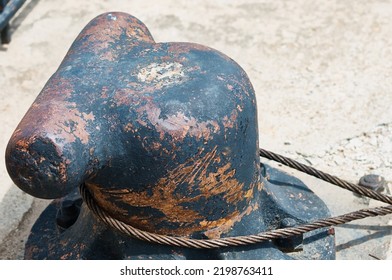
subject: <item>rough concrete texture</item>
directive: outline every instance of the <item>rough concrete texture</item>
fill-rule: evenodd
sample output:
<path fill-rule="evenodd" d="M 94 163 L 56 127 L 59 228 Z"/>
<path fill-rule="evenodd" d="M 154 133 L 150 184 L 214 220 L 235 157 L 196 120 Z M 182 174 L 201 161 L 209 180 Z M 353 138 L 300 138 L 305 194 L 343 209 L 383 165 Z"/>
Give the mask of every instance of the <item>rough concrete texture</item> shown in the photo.
<path fill-rule="evenodd" d="M 92 18 L 101 13 L 111 11 L 127 12 L 137 17 L 147 25 L 156 41 L 188 41 L 203 44 L 219 50 L 236 60 L 248 74 L 254 86 L 258 99 L 260 143 L 262 147 L 288 156 L 354 182 L 367 173 L 383 174 L 387 181 L 392 180 L 392 89 L 392 3 L 384 0 L 316 1 L 307 0 L 285 1 L 264 0 L 202 1 L 147 0 L 141 1 L 89 1 L 31 0 L 26 3 L 12 22 L 13 31 L 11 44 L 0 47 L 0 111 L 2 122 L 0 129 L 0 154 L 4 155 L 5 147 L 12 132 L 45 83 L 58 66 L 75 37 Z M 4 157 L 0 157 L 0 242 L 0 259 L 22 258 L 23 245 L 31 225 L 47 203 L 27 196 L 16 191 L 5 170 Z M 337 259 L 390 259 L 392 247 L 389 242 L 392 229 L 390 216 L 365 220 L 340 227 L 336 231 Z M 378 204 L 354 196 L 348 192 L 291 170 L 287 170 L 302 179 L 327 203 L 334 215 Z"/>

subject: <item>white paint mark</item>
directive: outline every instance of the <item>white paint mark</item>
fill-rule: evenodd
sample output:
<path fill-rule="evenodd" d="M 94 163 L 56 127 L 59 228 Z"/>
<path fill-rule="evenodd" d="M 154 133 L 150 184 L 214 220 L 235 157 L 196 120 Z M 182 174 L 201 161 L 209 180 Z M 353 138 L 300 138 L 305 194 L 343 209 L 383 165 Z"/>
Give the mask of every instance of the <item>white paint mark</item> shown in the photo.
<path fill-rule="evenodd" d="M 183 65 L 179 63 L 175 62 L 165 62 L 163 63 L 152 63 L 147 66 L 140 69 L 137 75 L 138 80 L 143 83 L 154 84 L 158 87 L 167 86 L 175 84 L 178 84 L 183 82 L 185 78 L 185 73 L 183 69 Z"/>

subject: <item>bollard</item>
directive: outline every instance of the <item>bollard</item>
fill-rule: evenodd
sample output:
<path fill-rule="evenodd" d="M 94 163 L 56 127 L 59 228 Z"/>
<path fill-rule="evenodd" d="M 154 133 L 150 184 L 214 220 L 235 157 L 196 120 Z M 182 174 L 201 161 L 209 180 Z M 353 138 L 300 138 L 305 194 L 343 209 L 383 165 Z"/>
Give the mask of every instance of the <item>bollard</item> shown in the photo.
<path fill-rule="evenodd" d="M 7 169 L 15 184 L 24 191 L 38 198 L 54 199 L 33 226 L 25 250 L 25 259 L 303 259 L 335 259 L 334 237 L 325 228 L 310 232 L 292 241 L 296 244 L 301 240 L 300 250 L 285 250 L 272 241 L 252 245 L 211 249 L 194 249 L 157 244 L 136 239 L 118 231 L 93 214 L 80 197 L 77 189 L 81 184 L 90 194 L 97 206 L 114 219 L 149 233 L 198 239 L 210 239 L 254 234 L 288 225 L 284 222 L 294 220 L 299 224 L 330 216 L 329 211 L 323 202 L 298 179 L 260 161 L 256 100 L 254 90 L 245 71 L 234 61 L 217 50 L 194 43 L 156 43 L 145 25 L 133 16 L 118 12 L 103 14 L 92 20 L 77 37 L 58 69 L 49 80 L 14 132 L 7 147 L 6 156 Z"/>

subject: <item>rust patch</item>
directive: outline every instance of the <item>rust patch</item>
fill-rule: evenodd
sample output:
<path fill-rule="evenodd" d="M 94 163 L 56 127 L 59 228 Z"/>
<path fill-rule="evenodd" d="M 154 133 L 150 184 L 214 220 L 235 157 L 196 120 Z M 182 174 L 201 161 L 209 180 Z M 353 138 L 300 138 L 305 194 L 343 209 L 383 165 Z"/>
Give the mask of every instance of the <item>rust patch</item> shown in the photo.
<path fill-rule="evenodd" d="M 202 156 L 198 154 L 194 159 L 190 159 L 167 173 L 166 177 L 160 179 L 156 185 L 146 187 L 146 191 L 137 192 L 130 189 L 108 189 L 88 182 L 86 185 L 100 205 L 117 218 L 129 224 L 148 231 L 166 234 L 189 235 L 196 231 L 210 230 L 210 236 L 221 234 L 230 228 L 232 224 L 238 221 L 252 209 L 248 207 L 241 213 L 237 210 L 215 221 L 207 221 L 208 217 L 204 217 L 197 211 L 184 206 L 195 204 L 202 200 L 211 199 L 217 195 L 222 195 L 227 204 L 234 205 L 246 198 L 249 203 L 253 197 L 253 188 L 257 187 L 257 184 L 252 185 L 250 190 L 244 190 L 244 184 L 237 181 L 234 176 L 236 171 L 231 168 L 230 163 L 218 168 L 216 172 L 208 172 L 209 165 L 222 161 L 217 153 L 217 146 L 212 151 Z M 118 202 L 135 207 L 150 207 L 164 214 L 163 218 L 148 216 L 128 216 L 127 210 L 119 207 Z M 158 224 L 163 221 L 182 225 L 175 229 L 169 228 L 158 228 Z M 185 192 L 181 186 L 188 186 L 188 196 L 178 195 Z M 218 205 L 216 211 L 225 211 Z M 220 226 L 220 229 L 212 230 Z"/>
<path fill-rule="evenodd" d="M 238 116 L 238 114 L 237 110 L 233 109 L 231 113 L 230 118 L 229 116 L 225 116 L 223 119 L 223 124 L 225 128 L 233 128 L 236 123 L 236 120 Z"/>
<path fill-rule="evenodd" d="M 119 55 L 119 54 L 115 52 L 109 48 L 107 49 L 99 56 L 101 60 L 114 61 L 116 61 Z"/>
<path fill-rule="evenodd" d="M 115 102 L 116 106 L 126 105 L 128 106 L 132 103 L 134 103 L 135 107 L 140 101 L 140 94 L 139 94 L 135 91 L 132 89 L 127 88 L 125 89 L 119 89 L 115 92 L 113 97 Z"/>
<path fill-rule="evenodd" d="M 103 99 L 107 99 L 108 97 L 109 88 L 107 86 L 103 86 L 101 92 L 101 98 Z"/>
<path fill-rule="evenodd" d="M 231 164 L 227 162 L 227 164 L 219 168 L 216 173 L 207 173 L 206 168 L 203 168 L 200 173 L 199 177 L 201 180 L 200 185 L 200 189 L 204 195 L 204 196 L 208 197 L 214 195 L 223 194 L 226 201 L 230 204 L 234 204 L 242 200 L 247 195 L 242 190 L 244 184 L 239 182 L 235 179 L 235 170 L 231 168 Z"/>
<path fill-rule="evenodd" d="M 250 214 L 254 211 L 258 209 L 259 205 L 257 203 L 254 205 L 249 205 L 241 214 L 237 211 L 234 213 L 229 217 L 223 221 L 219 221 L 219 224 L 215 221 L 211 222 L 209 221 L 205 221 L 201 222 L 201 225 L 206 227 L 207 228 L 211 228 L 208 230 L 204 232 L 206 233 L 204 233 L 207 237 L 211 239 L 215 238 L 219 238 L 224 234 L 230 231 L 236 223 L 241 221 L 242 220 L 244 216 L 246 216 Z"/>
<path fill-rule="evenodd" d="M 155 150 L 160 150 L 162 148 L 162 144 L 158 142 L 153 142 L 152 144 L 152 148 Z"/>
<path fill-rule="evenodd" d="M 206 46 L 195 43 L 179 43 L 175 42 L 177 43 L 164 43 L 169 46 L 168 49 L 169 52 L 175 54 L 185 54 L 195 50 L 202 51 L 212 51 L 212 49 Z"/>
<path fill-rule="evenodd" d="M 160 118 L 161 110 L 152 101 L 143 106 L 140 106 L 137 110 L 139 116 L 137 121 L 140 125 L 145 126 L 149 125 L 143 117 L 145 114 L 150 124 L 154 126 L 156 131 L 160 134 L 160 139 L 163 140 L 169 134 L 175 141 L 183 141 L 186 136 L 188 135 L 197 139 L 209 140 L 213 138 L 213 133 L 218 133 L 220 128 L 218 122 L 214 120 L 211 120 L 200 122 L 193 117 L 186 116 L 182 111 L 174 115 L 170 115 L 165 118 Z"/>
<path fill-rule="evenodd" d="M 52 161 L 46 158 L 39 154 L 32 152 L 29 148 L 39 139 L 35 136 L 29 137 L 31 138 L 17 140 L 15 144 L 15 149 L 21 152 L 23 156 L 27 158 L 31 169 L 35 169 L 40 170 L 45 172 L 48 177 L 52 176 L 53 172 L 57 170 L 56 175 L 59 178 L 60 182 L 65 183 L 68 179 L 66 172 L 67 166 L 71 161 L 64 159 L 61 161 Z M 36 174 L 32 173 L 28 173 L 29 175 L 25 173 L 23 178 L 31 182 L 32 182 Z M 39 169 L 38 167 L 48 160 L 51 169 Z M 55 150 L 56 154 L 60 159 L 62 155 L 60 150 L 59 152 L 58 146 L 52 143 L 51 143 Z"/>
<path fill-rule="evenodd" d="M 133 17 L 124 13 L 108 13 L 100 16 L 91 21 L 89 25 L 80 33 L 76 40 L 77 41 L 83 41 L 82 50 L 91 50 L 98 55 L 101 60 L 115 61 L 120 54 L 122 47 L 129 48 L 142 42 L 155 43 L 145 25 Z M 118 44 L 120 41 L 123 46 L 118 49 L 109 47 L 113 44 Z M 124 33 L 127 38 L 125 42 L 122 42 L 121 37 Z M 68 55 L 71 54 L 75 50 L 71 50 Z"/>
<path fill-rule="evenodd" d="M 43 128 L 47 131 L 47 135 L 54 139 L 59 138 L 66 141 L 66 143 L 70 143 L 75 142 L 77 137 L 83 144 L 87 144 L 89 140 L 89 134 L 86 129 L 87 123 L 82 114 L 75 108 L 65 111 L 54 107 L 52 113 L 51 111 L 52 116 L 57 116 L 50 119 L 43 124 Z M 51 133 L 50 131 L 57 126 L 58 129 Z"/>
<path fill-rule="evenodd" d="M 132 108 L 140 107 L 142 103 L 147 103 L 151 101 L 153 97 L 143 94 L 146 92 L 143 90 L 138 90 L 136 89 L 137 87 L 134 88 L 124 88 L 118 89 L 115 91 L 113 96 L 114 102 L 117 106 L 128 106 L 132 105 Z"/>
<path fill-rule="evenodd" d="M 109 213 L 112 213 L 115 217 L 127 216 L 127 210 L 122 208 L 118 207 L 116 202 L 117 201 L 113 200 L 112 196 L 116 197 L 121 196 L 123 192 L 127 192 L 129 190 L 120 191 L 122 190 L 105 190 L 105 188 L 96 184 L 91 183 L 89 182 L 85 182 L 86 187 L 94 197 L 100 206 L 101 207 Z"/>
<path fill-rule="evenodd" d="M 95 119 L 95 118 L 92 112 L 88 113 L 90 114 L 82 113 L 83 120 L 84 119 L 86 121 L 94 121 Z"/>
<path fill-rule="evenodd" d="M 262 190 L 264 186 L 264 182 L 258 181 L 257 182 L 257 188 L 260 192 Z"/>
<path fill-rule="evenodd" d="M 134 129 L 132 124 L 131 123 L 127 123 L 124 127 L 125 128 L 123 128 L 125 132 L 135 132 L 135 129 Z"/>
<path fill-rule="evenodd" d="M 33 104 L 20 123 L 15 133 L 16 136 L 23 131 L 23 135 L 39 135 L 52 139 L 56 144 L 61 145 L 74 142 L 77 138 L 85 145 L 89 139 L 89 134 L 87 131 L 87 123 L 94 120 L 94 116 L 92 112 L 88 113 L 81 113 L 76 107 L 76 103 L 66 101 L 73 94 L 73 86 L 69 81 L 62 78 L 53 77 L 45 88 Z M 33 122 L 34 126 L 31 125 Z"/>

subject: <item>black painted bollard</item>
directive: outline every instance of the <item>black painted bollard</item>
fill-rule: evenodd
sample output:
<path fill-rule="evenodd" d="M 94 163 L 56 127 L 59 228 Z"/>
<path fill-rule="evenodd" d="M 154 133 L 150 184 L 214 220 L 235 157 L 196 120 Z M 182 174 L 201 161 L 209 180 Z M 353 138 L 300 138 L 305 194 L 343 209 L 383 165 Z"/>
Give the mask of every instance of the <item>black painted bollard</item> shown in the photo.
<path fill-rule="evenodd" d="M 329 215 L 328 208 L 299 180 L 260 162 L 258 152 L 259 142 L 256 99 L 253 88 L 244 70 L 229 57 L 213 49 L 193 43 L 156 43 L 145 25 L 134 17 L 124 13 L 107 13 L 94 18 L 77 37 L 58 69 L 49 80 L 16 129 L 9 142 L 6 154 L 7 170 L 17 186 L 33 196 L 54 200 L 37 221 L 26 245 L 25 258 L 34 259 L 288 259 L 295 257 L 323 259 L 334 258 L 334 239 L 323 228 L 300 237 L 303 244 L 294 257 L 271 242 L 245 246 L 203 250 L 161 245 L 134 239 L 105 224 L 88 209 L 78 194 L 78 186 L 83 185 L 98 206 L 114 219 L 150 233 L 199 239 L 206 239 L 255 234 L 279 227 L 289 218 L 302 223 Z"/>

